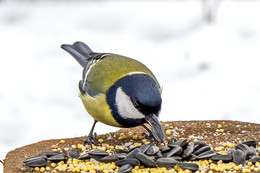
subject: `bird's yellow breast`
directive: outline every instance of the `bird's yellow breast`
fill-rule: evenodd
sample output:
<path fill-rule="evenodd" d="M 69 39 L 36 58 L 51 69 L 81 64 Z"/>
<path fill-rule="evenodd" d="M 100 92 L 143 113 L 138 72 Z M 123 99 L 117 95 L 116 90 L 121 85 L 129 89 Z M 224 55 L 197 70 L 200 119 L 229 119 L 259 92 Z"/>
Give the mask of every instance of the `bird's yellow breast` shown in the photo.
<path fill-rule="evenodd" d="M 117 127 L 121 127 L 120 126 L 116 121 L 112 115 L 111 112 L 111 110 L 108 105 L 106 101 L 106 97 L 105 94 L 100 94 L 94 97 L 89 96 L 91 95 L 86 94 L 84 95 L 80 94 L 79 96 L 81 99 L 85 108 L 90 115 L 96 120 L 108 125 Z"/>

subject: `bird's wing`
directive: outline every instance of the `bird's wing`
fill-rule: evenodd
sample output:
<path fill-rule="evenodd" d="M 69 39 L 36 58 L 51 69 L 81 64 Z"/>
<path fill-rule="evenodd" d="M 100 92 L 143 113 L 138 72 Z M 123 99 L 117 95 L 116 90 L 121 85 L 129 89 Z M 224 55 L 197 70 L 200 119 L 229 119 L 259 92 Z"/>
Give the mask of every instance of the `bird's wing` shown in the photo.
<path fill-rule="evenodd" d="M 99 92 L 96 92 L 90 89 L 88 83 L 88 74 L 92 66 L 93 66 L 101 60 L 105 58 L 111 54 L 103 53 L 99 53 L 91 52 L 90 56 L 87 61 L 83 71 L 82 78 L 81 82 L 80 80 L 79 83 L 79 88 L 82 95 L 86 94 L 86 93 L 93 97 L 99 94 Z M 103 85 L 101 84 L 100 84 L 101 86 Z M 102 70 L 104 69 L 99 69 Z"/>

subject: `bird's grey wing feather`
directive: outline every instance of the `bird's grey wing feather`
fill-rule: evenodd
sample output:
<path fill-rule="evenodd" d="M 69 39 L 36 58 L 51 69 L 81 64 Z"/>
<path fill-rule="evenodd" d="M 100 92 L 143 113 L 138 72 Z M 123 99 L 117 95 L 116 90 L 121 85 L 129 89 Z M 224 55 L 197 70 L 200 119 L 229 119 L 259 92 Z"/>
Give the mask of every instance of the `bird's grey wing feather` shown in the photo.
<path fill-rule="evenodd" d="M 90 57 L 91 59 L 92 55 L 90 55 L 94 52 L 84 43 L 80 42 L 76 42 L 72 45 L 67 44 L 63 44 L 62 43 L 61 48 L 65 50 L 73 56 L 78 62 L 82 67 L 85 67 Z"/>
<path fill-rule="evenodd" d="M 92 96 L 94 96 L 98 94 L 96 90 L 96 92 L 89 89 L 87 78 L 88 78 L 88 73 L 92 66 L 102 59 L 103 59 L 110 54 L 104 53 L 94 53 L 85 43 L 81 42 L 77 41 L 79 42 L 75 42 L 73 45 L 65 44 L 61 45 L 61 48 L 65 50 L 73 56 L 79 63 L 84 69 L 83 70 L 82 80 L 79 83 L 79 88 L 82 95 L 86 94 L 86 93 Z"/>
<path fill-rule="evenodd" d="M 107 57 L 107 55 L 110 55 L 106 53 L 92 53 L 93 56 L 92 57 L 88 59 L 87 63 L 83 70 L 82 79 L 79 83 L 79 88 L 82 95 L 83 93 L 83 96 L 86 92 L 87 93 L 91 96 L 94 97 L 94 96 L 100 94 L 89 89 L 88 82 L 88 73 L 92 66 L 99 62 L 101 60 Z"/>

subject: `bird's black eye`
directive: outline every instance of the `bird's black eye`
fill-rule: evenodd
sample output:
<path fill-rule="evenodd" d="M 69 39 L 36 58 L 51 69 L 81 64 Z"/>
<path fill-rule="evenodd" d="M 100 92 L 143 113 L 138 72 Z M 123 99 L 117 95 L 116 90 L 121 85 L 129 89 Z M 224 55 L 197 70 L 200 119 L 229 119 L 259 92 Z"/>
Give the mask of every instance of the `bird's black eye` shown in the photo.
<path fill-rule="evenodd" d="M 134 101 L 133 104 L 135 108 L 139 108 L 140 107 L 137 101 Z"/>

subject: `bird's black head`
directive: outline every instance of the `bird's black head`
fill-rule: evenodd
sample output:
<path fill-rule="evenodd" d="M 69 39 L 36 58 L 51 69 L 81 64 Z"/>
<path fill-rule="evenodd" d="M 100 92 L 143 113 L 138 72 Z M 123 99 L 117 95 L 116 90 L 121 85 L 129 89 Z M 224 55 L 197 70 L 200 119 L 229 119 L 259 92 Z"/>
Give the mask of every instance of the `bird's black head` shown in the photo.
<path fill-rule="evenodd" d="M 132 127 L 137 126 L 146 122 L 145 117 L 153 114 L 158 116 L 161 106 L 162 101 L 158 86 L 154 79 L 148 75 L 144 73 L 131 73 L 117 80 L 114 85 L 110 87 L 110 88 L 107 94 L 107 101 L 112 111 L 112 113 L 117 122 L 124 127 Z"/>
<path fill-rule="evenodd" d="M 107 101 L 112 111 L 113 116 L 119 124 L 123 127 L 133 127 L 138 126 L 147 122 L 151 127 L 150 132 L 153 136 L 156 141 L 161 142 L 165 141 L 165 135 L 163 126 L 160 123 L 158 119 L 158 115 L 161 108 L 162 99 L 160 94 L 159 87 L 155 81 L 152 77 L 144 73 L 131 73 L 117 80 L 112 87 L 110 87 L 107 93 Z"/>

